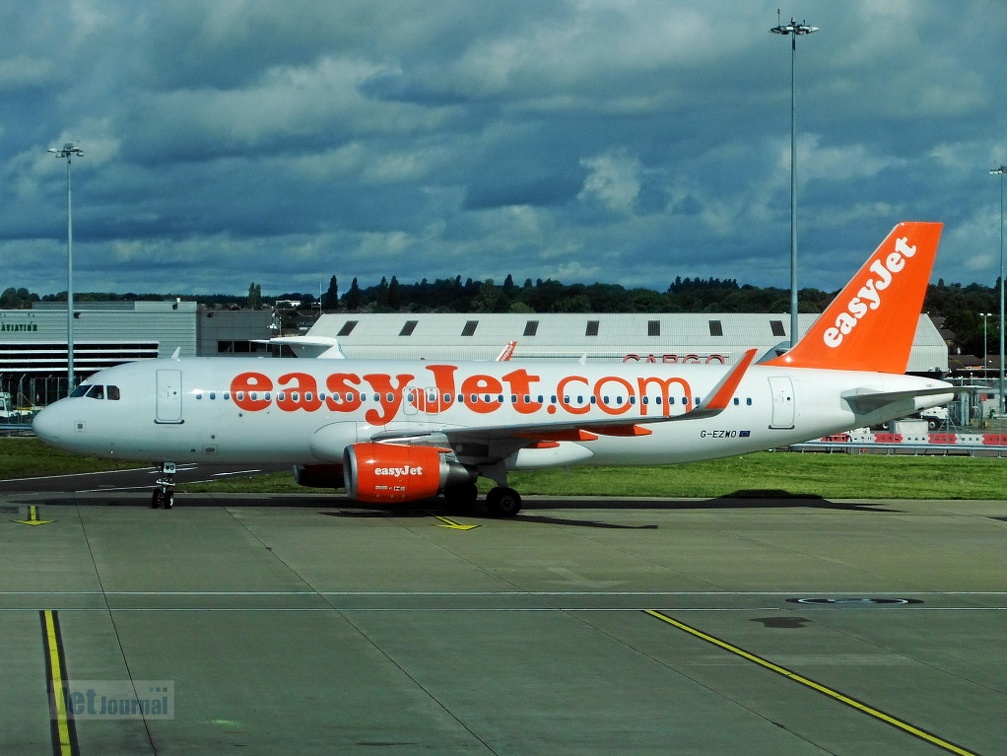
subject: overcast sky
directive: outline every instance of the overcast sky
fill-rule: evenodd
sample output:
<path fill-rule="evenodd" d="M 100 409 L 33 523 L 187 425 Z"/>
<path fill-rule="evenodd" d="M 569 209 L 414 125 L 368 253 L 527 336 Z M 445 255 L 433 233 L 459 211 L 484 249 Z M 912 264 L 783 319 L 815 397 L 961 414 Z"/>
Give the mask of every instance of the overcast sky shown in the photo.
<path fill-rule="evenodd" d="M 1000 179 L 988 171 L 1007 159 L 1007 8 L 1001 0 L 793 0 L 789 6 L 758 0 L 565 0 L 313 1 L 168 0 L 0 0 L 0 289 L 15 285 L 46 295 L 66 290 L 66 162 L 45 151 L 73 141 L 85 152 L 72 165 L 75 291 L 242 293 L 255 281 L 265 294 L 318 291 L 335 274 L 344 293 L 354 276 L 366 287 L 394 274 L 401 283 L 448 277 L 616 283 L 664 290 L 676 276 L 732 278 L 760 286 L 789 287 L 791 42 L 769 32 L 781 11 L 822 29 L 797 42 L 799 286 L 837 290 L 899 220 L 937 220 L 946 223 L 933 281 L 994 284 L 1000 267 Z"/>

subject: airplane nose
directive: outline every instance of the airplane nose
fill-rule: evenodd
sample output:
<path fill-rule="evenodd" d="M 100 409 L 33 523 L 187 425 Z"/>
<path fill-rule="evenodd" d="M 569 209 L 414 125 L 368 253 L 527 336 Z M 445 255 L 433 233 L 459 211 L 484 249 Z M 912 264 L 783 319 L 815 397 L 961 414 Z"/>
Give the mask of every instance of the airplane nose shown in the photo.
<path fill-rule="evenodd" d="M 44 442 L 52 444 L 58 443 L 61 435 L 60 410 L 54 406 L 49 406 L 41 410 L 34 418 L 32 423 L 34 432 L 37 437 Z"/>

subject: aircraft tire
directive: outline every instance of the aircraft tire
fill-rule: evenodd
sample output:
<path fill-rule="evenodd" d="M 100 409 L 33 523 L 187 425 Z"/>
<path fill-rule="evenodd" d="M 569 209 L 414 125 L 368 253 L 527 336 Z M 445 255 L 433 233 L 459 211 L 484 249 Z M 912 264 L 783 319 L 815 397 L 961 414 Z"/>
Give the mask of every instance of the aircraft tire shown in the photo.
<path fill-rule="evenodd" d="M 513 517 L 521 510 L 522 502 L 520 494 L 514 489 L 506 487 L 498 487 L 493 489 L 487 494 L 486 501 L 486 505 L 488 510 L 491 515 L 499 517 Z"/>
<path fill-rule="evenodd" d="M 163 506 L 166 510 L 173 508 L 174 492 L 169 491 L 163 495 Z"/>
<path fill-rule="evenodd" d="M 150 508 L 156 509 L 160 507 L 161 503 L 161 491 L 155 490 L 152 494 Z"/>

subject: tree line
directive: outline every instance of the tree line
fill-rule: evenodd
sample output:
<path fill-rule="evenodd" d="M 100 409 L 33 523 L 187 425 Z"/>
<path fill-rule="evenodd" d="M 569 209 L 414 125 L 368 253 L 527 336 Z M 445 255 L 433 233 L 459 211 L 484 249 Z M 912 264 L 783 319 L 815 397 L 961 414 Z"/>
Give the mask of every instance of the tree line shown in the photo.
<path fill-rule="evenodd" d="M 260 284 L 250 283 L 247 296 L 223 294 L 214 295 L 77 293 L 74 301 L 157 301 L 178 297 L 215 308 L 272 307 L 279 301 L 300 303 L 294 310 L 303 314 L 322 312 L 509 313 L 789 313 L 790 290 L 741 284 L 735 279 L 677 277 L 664 291 L 601 283 L 568 285 L 551 279 L 526 279 L 519 286 L 509 274 L 500 285 L 492 279 L 452 278 L 401 284 L 394 275 L 374 285 L 362 288 L 356 277 L 342 293 L 336 276 L 331 277 L 328 288 L 320 297 L 299 291 L 272 296 L 262 296 Z M 999 343 L 999 279 L 995 286 L 947 284 L 942 279 L 929 286 L 923 310 L 932 316 L 944 318 L 945 326 L 956 334 L 956 347 L 964 354 L 982 355 L 984 341 L 984 313 L 993 313 L 985 322 L 987 346 Z M 0 309 L 30 308 L 35 301 L 66 301 L 66 292 L 41 296 L 13 286 L 0 293 Z M 799 291 L 798 304 L 800 312 L 820 313 L 837 293 L 808 288 Z"/>

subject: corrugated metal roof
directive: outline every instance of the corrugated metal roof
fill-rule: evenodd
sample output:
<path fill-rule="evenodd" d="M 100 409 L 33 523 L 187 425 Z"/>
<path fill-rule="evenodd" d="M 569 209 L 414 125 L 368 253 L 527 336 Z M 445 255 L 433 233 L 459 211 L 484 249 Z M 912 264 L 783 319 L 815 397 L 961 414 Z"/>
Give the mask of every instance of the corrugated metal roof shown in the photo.
<path fill-rule="evenodd" d="M 745 350 L 753 347 L 767 350 L 788 340 L 789 314 L 690 313 L 656 314 L 639 313 L 629 314 L 341 314 L 323 314 L 310 330 L 309 335 L 337 337 L 348 357 L 420 357 L 444 359 L 493 359 L 509 340 L 519 342 L 513 359 L 577 359 L 586 353 L 589 360 L 623 361 L 628 358 L 671 362 L 685 360 L 731 362 Z M 913 372 L 947 371 L 947 346 L 927 315 L 920 316 L 908 369 Z M 817 314 L 802 314 L 798 319 L 802 334 L 817 319 Z"/>

